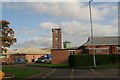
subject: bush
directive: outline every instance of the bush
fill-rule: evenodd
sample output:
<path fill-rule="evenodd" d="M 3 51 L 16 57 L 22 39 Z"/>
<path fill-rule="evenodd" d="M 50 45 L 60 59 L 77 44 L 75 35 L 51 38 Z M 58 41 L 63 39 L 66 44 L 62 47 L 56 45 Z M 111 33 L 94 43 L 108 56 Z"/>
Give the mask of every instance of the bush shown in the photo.
<path fill-rule="evenodd" d="M 109 63 L 111 62 L 108 54 L 97 54 L 96 57 L 96 65 L 110 64 Z"/>
<path fill-rule="evenodd" d="M 91 55 L 87 55 L 81 54 L 83 55 L 76 55 L 76 65 L 79 66 L 89 66 L 93 65 L 93 56 Z"/>
<path fill-rule="evenodd" d="M 76 65 L 76 60 L 75 55 L 70 55 L 69 58 L 69 62 L 68 62 L 70 67 L 75 67 Z"/>
<path fill-rule="evenodd" d="M 93 66 L 93 55 L 87 54 L 82 54 L 80 55 L 70 55 L 69 58 L 69 66 L 73 67 L 78 66 Z M 97 54 L 95 55 L 96 61 L 96 65 L 100 65 L 109 64 L 113 64 L 120 63 L 120 54 L 109 54 L 111 55 L 107 54 Z"/>
<path fill-rule="evenodd" d="M 120 63 L 120 54 L 111 54 L 110 56 L 110 60 L 112 64 L 119 63 Z"/>

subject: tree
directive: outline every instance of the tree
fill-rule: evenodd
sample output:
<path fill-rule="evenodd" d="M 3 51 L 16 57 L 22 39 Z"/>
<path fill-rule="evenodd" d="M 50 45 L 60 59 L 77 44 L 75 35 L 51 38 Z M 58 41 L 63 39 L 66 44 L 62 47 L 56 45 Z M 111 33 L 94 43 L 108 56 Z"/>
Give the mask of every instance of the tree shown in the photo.
<path fill-rule="evenodd" d="M 5 48 L 12 46 L 10 45 L 14 45 L 12 44 L 18 41 L 17 40 L 14 36 L 14 32 L 15 33 L 12 28 L 11 28 L 7 25 L 11 24 L 7 21 L 5 20 L 0 20 L 0 42 L 1 46 L 0 44 L 1 53 L 3 53 L 3 50 L 5 52 L 8 50 Z"/>

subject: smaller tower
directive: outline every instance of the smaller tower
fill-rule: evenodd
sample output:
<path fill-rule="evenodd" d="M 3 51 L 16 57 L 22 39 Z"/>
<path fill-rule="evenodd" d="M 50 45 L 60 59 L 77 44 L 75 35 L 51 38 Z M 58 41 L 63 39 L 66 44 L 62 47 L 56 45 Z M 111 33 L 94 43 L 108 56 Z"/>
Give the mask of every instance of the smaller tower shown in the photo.
<path fill-rule="evenodd" d="M 62 49 L 62 37 L 61 28 L 53 28 L 52 31 L 52 49 Z"/>
<path fill-rule="evenodd" d="M 67 41 L 63 42 L 63 45 L 64 49 L 70 48 L 71 46 L 71 42 Z"/>

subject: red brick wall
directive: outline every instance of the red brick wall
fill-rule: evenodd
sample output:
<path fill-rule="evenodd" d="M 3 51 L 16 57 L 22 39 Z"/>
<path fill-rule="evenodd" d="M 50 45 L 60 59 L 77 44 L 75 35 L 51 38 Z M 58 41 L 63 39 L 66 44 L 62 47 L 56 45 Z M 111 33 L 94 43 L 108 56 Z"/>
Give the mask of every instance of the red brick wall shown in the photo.
<path fill-rule="evenodd" d="M 32 59 L 34 59 L 39 58 L 43 56 L 43 54 L 26 54 L 26 59 L 28 62 L 29 63 L 33 62 L 32 61 Z"/>
<path fill-rule="evenodd" d="M 112 46 L 110 47 L 110 51 L 111 53 L 109 54 L 117 54 L 118 53 L 117 46 Z"/>
<path fill-rule="evenodd" d="M 94 48 L 103 48 L 108 48 L 108 50 L 102 49 L 104 50 L 101 49 L 101 52 L 97 53 L 100 54 L 115 54 L 119 51 L 117 51 L 117 46 L 110 46 L 102 45 L 100 46 L 94 46 Z M 89 55 L 90 54 L 93 54 L 92 46 L 87 46 L 84 48 L 92 48 L 88 50 Z M 96 50 L 94 49 L 95 51 L 96 54 Z"/>
<path fill-rule="evenodd" d="M 14 61 L 15 61 L 17 57 L 19 57 L 27 60 L 28 63 L 31 63 L 32 61 L 32 59 L 38 58 L 43 56 L 43 54 L 15 54 L 11 56 L 11 60 Z"/>
<path fill-rule="evenodd" d="M 51 50 L 52 58 L 52 64 L 67 64 L 68 63 L 68 59 L 70 54 L 69 55 L 69 50 L 65 49 L 53 49 Z M 75 50 L 75 54 L 77 54 L 81 52 L 81 50 Z"/>
<path fill-rule="evenodd" d="M 10 55 L 12 56 L 10 57 L 13 62 L 14 60 L 15 62 L 16 58 L 20 57 L 24 59 L 25 59 L 25 54 L 12 54 L 14 55 Z"/>
<path fill-rule="evenodd" d="M 57 29 L 56 28 L 54 29 L 52 29 L 52 48 L 55 49 L 56 49 L 56 45 L 58 45 L 60 50 L 62 47 L 62 35 L 61 28 Z M 59 43 L 58 41 L 57 43 L 55 38 L 58 38 L 59 39 Z M 56 34 L 56 30 L 60 33 L 58 34 Z"/>

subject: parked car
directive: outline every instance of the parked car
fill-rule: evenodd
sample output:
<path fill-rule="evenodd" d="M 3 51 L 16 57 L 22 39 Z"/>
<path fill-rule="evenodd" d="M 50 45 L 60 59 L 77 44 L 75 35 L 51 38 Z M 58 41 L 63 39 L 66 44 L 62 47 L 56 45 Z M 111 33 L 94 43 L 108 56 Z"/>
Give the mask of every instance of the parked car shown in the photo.
<path fill-rule="evenodd" d="M 37 63 L 51 63 L 51 60 L 43 57 L 39 58 L 34 62 Z"/>
<path fill-rule="evenodd" d="M 25 63 L 25 60 L 21 58 L 17 58 L 14 62 L 16 64 L 21 64 Z"/>

